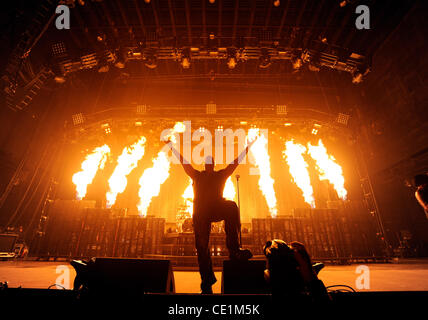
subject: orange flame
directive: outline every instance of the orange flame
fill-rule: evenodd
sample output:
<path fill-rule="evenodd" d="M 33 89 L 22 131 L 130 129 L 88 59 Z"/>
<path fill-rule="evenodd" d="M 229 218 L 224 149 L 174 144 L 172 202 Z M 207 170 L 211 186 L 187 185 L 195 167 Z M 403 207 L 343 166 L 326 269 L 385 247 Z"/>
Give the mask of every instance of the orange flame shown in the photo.
<path fill-rule="evenodd" d="M 274 180 L 271 176 L 270 159 L 268 152 L 267 145 L 268 141 L 264 134 L 260 132 L 260 129 L 256 128 L 252 128 L 248 130 L 247 141 L 251 141 L 258 137 L 257 139 L 250 149 L 250 151 L 255 161 L 255 164 L 259 170 L 260 177 L 258 182 L 259 188 L 262 192 L 265 198 L 272 218 L 275 218 L 277 215 L 277 201 L 273 185 L 274 185 Z"/>
<path fill-rule="evenodd" d="M 182 196 L 185 202 L 186 210 L 190 215 L 191 217 L 193 214 L 193 197 L 194 199 L 193 184 L 192 179 L 188 179 L 190 180 L 188 185 L 185 190 Z"/>
<path fill-rule="evenodd" d="M 309 173 L 307 169 L 308 165 L 302 155 L 306 152 L 306 148 L 302 145 L 293 142 L 293 139 L 285 143 L 286 148 L 283 152 L 283 156 L 288 164 L 290 173 L 294 181 L 298 187 L 302 190 L 304 199 L 306 203 L 310 204 L 311 208 L 315 208 L 315 200 L 313 194 L 313 189 L 311 185 L 310 177 Z"/>
<path fill-rule="evenodd" d="M 194 196 L 193 187 L 193 183 L 191 179 L 190 179 L 189 183 L 184 192 L 182 196 L 185 202 L 186 210 L 190 215 L 191 217 L 193 214 L 193 200 Z M 234 200 L 236 193 L 235 187 L 232 181 L 231 177 L 229 177 L 226 181 L 225 187 L 223 193 L 223 197 L 228 200 Z"/>
<path fill-rule="evenodd" d="M 107 207 L 111 207 L 116 201 L 117 195 L 125 191 L 127 184 L 127 177 L 137 165 L 139 160 L 144 156 L 145 151 L 145 147 L 146 137 L 141 137 L 139 141 L 128 147 L 124 147 L 122 154 L 118 157 L 117 161 L 117 165 L 112 175 L 108 181 L 109 183 L 109 190 L 106 195 Z"/>
<path fill-rule="evenodd" d="M 223 197 L 228 200 L 232 200 L 232 202 L 235 198 L 236 193 L 234 184 L 231 177 L 229 177 L 226 181 L 225 187 L 223 193 Z"/>
<path fill-rule="evenodd" d="M 153 197 L 158 196 L 160 191 L 160 187 L 166 180 L 169 177 L 170 163 L 165 152 L 162 151 L 158 153 L 157 158 L 153 159 L 153 166 L 145 170 L 142 175 L 139 181 L 140 186 L 139 193 L 140 200 L 138 206 L 138 210 L 141 216 L 147 216 L 147 211 Z"/>
<path fill-rule="evenodd" d="M 99 168 L 100 169 L 104 169 L 105 164 L 110 151 L 109 145 L 103 145 L 103 146 L 95 148 L 92 153 L 87 155 L 85 159 L 81 165 L 82 170 L 74 174 L 72 178 L 72 181 L 76 186 L 77 199 L 80 200 L 84 198 L 86 194 L 88 185 L 91 184 Z"/>
<path fill-rule="evenodd" d="M 320 180 L 328 180 L 334 187 L 340 199 L 346 200 L 347 196 L 347 191 L 344 187 L 344 182 L 345 182 L 341 166 L 336 163 L 335 159 L 332 155 L 328 155 L 326 149 L 320 139 L 317 146 L 313 146 L 308 142 L 308 152 L 311 156 L 316 162 L 316 168 L 319 173 Z"/>

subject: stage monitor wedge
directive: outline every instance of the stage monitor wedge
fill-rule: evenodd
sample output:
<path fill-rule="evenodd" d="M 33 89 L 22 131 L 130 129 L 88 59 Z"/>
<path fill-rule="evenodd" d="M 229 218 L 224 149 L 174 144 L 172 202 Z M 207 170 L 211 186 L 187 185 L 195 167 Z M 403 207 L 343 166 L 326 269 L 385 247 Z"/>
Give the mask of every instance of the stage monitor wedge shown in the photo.
<path fill-rule="evenodd" d="M 141 296 L 145 293 L 175 293 L 175 283 L 170 260 L 129 259 L 113 258 L 95 258 L 89 263 L 80 267 L 72 263 L 77 272 L 76 278 L 80 277 L 79 281 L 87 287 L 91 295 L 111 295 L 132 296 L 136 297 Z"/>

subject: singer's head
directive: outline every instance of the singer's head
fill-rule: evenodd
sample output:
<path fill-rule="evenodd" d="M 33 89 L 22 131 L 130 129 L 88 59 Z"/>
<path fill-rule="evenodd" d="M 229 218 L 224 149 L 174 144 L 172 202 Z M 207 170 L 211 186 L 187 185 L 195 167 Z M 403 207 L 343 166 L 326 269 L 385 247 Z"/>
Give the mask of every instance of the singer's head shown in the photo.
<path fill-rule="evenodd" d="M 207 156 L 205 159 L 205 170 L 210 172 L 214 171 L 214 165 L 215 167 L 214 158 L 211 156 Z"/>

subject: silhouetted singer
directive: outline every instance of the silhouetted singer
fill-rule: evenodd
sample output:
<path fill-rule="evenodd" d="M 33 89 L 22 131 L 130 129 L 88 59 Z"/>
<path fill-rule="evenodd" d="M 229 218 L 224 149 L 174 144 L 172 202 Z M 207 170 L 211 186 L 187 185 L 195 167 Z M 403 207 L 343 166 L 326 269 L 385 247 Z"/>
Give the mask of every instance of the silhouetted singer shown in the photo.
<path fill-rule="evenodd" d="M 198 257 L 199 271 L 202 279 L 201 286 L 202 293 L 212 293 L 212 285 L 217 281 L 213 271 L 210 253 L 208 245 L 211 227 L 211 222 L 225 221 L 226 245 L 229 251 L 229 258 L 235 260 L 247 260 L 251 258 L 252 254 L 249 250 L 240 248 L 239 240 L 240 222 L 239 210 L 235 202 L 223 198 L 223 192 L 226 181 L 231 175 L 246 155 L 250 147 L 255 141 L 254 139 L 237 158 L 224 169 L 218 171 L 214 171 L 214 160 L 211 156 L 205 157 L 205 170 L 201 171 L 194 169 L 172 145 L 169 140 L 166 143 L 172 150 L 174 154 L 180 161 L 186 173 L 193 181 L 194 196 L 193 205 L 193 225 L 195 236 L 195 244 Z"/>

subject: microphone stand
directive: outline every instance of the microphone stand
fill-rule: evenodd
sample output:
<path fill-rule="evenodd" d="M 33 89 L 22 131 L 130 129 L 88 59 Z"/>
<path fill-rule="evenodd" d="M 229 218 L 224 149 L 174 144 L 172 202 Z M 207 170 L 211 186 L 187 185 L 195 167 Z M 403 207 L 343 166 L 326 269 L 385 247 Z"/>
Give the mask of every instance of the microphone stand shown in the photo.
<path fill-rule="evenodd" d="M 236 178 L 237 190 L 237 199 L 238 203 L 239 221 L 239 239 L 240 247 L 242 247 L 242 243 L 241 226 L 240 208 L 240 200 L 239 185 L 239 181 L 240 175 L 237 174 L 235 177 Z"/>

